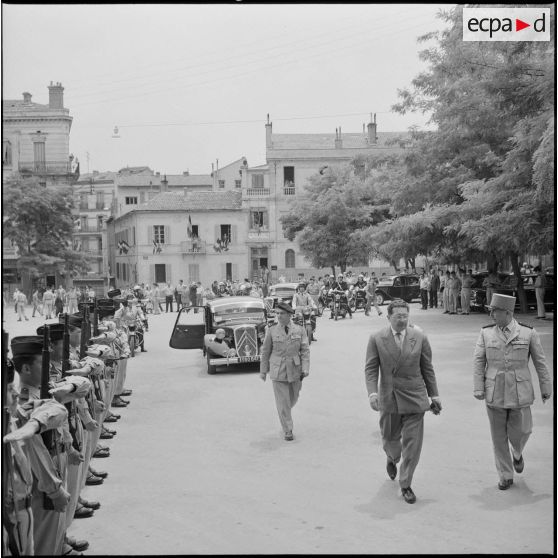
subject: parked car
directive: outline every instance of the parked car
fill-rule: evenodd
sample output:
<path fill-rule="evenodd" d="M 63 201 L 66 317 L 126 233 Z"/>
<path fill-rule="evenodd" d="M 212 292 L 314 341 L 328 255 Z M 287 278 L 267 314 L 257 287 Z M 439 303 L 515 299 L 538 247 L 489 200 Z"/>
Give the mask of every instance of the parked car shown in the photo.
<path fill-rule="evenodd" d="M 201 349 L 207 361 L 207 374 L 214 374 L 218 366 L 261 362 L 261 349 L 267 326 L 267 312 L 263 299 L 242 296 L 211 299 L 204 306 L 182 308 L 176 319 L 169 343 L 171 348 L 180 349 Z"/>
<path fill-rule="evenodd" d="M 523 288 L 525 292 L 528 308 L 536 308 L 537 306 L 535 287 L 534 286 L 537 275 L 536 273 L 522 274 Z M 545 274 L 546 282 L 546 287 L 544 297 L 544 303 L 546 310 L 554 311 L 555 295 L 555 278 L 554 274 Z M 499 293 L 511 296 L 517 296 L 517 280 L 515 276 L 510 275 L 503 280 L 501 285 L 495 291 Z M 516 301 L 516 309 L 519 309 L 519 298 Z"/>
<path fill-rule="evenodd" d="M 402 275 L 385 276 L 379 277 L 379 283 L 375 292 L 378 305 L 382 305 L 386 300 L 401 299 L 407 302 L 420 298 L 420 281 L 418 275 L 410 274 L 400 274 Z"/>
<path fill-rule="evenodd" d="M 263 298 L 265 303 L 268 315 L 268 320 L 270 324 L 276 322 L 275 312 L 275 308 L 278 302 L 286 302 L 292 306 L 292 301 L 299 283 L 290 282 L 292 283 L 279 283 L 269 287 L 268 296 Z"/>
<path fill-rule="evenodd" d="M 472 289 L 471 298 L 471 308 L 476 310 L 487 311 L 486 304 L 486 289 L 482 285 L 483 280 L 488 276 L 488 272 L 480 272 L 473 275 L 475 282 Z M 498 273 L 499 283 L 494 292 L 517 297 L 517 280 L 514 274 L 506 273 Z M 536 295 L 534 285 L 537 273 L 528 273 L 522 274 L 523 286 L 526 296 L 528 308 L 537 308 Z M 554 291 L 555 293 L 555 278 L 554 274 L 545 274 L 547 285 L 545 292 L 544 301 L 545 306 L 548 310 L 553 311 L 555 302 Z M 516 303 L 516 310 L 520 309 L 520 303 L 518 297 Z"/>
<path fill-rule="evenodd" d="M 489 271 L 480 271 L 472 274 L 474 281 L 471 292 L 471 303 L 470 301 L 471 310 L 482 311 L 486 311 L 486 289 L 483 285 L 484 279 L 489 276 Z M 511 275 L 508 273 L 498 273 L 498 280 L 500 284 Z"/>

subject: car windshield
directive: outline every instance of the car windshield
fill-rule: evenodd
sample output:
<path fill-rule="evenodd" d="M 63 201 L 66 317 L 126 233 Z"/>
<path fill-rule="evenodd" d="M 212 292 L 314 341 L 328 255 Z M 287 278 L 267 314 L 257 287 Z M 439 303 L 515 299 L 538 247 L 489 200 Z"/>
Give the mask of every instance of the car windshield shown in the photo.
<path fill-rule="evenodd" d="M 226 323 L 237 322 L 242 322 L 259 323 L 265 320 L 264 311 L 262 308 L 239 306 L 235 306 L 215 310 L 214 315 L 214 320 L 215 324 L 222 325 Z"/>
<path fill-rule="evenodd" d="M 384 276 L 379 278 L 379 284 L 387 285 L 391 285 L 393 282 L 394 277 L 393 276 L 389 276 L 389 277 Z"/>

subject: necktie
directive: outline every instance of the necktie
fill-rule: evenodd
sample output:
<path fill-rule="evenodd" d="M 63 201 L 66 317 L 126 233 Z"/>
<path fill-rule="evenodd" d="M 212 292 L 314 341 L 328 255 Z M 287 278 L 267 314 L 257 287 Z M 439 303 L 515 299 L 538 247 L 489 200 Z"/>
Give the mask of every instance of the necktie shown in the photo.
<path fill-rule="evenodd" d="M 505 339 L 508 340 L 509 334 L 509 329 L 507 326 L 503 328 L 502 331 Z"/>
<path fill-rule="evenodd" d="M 397 344 L 400 349 L 401 347 L 401 333 L 399 332 L 397 332 L 395 337 L 396 343 Z"/>
<path fill-rule="evenodd" d="M 289 329 L 288 326 L 284 326 L 285 332 L 287 334 L 289 333 Z"/>

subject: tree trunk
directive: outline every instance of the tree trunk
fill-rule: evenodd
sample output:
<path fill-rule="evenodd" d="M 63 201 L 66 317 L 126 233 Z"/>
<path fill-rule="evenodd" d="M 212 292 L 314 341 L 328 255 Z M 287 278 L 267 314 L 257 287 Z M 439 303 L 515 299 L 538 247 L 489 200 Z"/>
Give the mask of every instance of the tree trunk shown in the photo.
<path fill-rule="evenodd" d="M 393 267 L 396 274 L 397 274 L 399 270 L 398 269 L 395 261 L 393 260 L 391 260 L 391 264 Z"/>
<path fill-rule="evenodd" d="M 514 275 L 517 281 L 517 286 L 516 295 L 518 299 L 520 307 L 520 313 L 527 313 L 528 311 L 525 289 L 523 287 L 523 281 L 521 275 L 519 259 L 519 255 L 515 253 L 511 253 L 511 262 Z"/>
<path fill-rule="evenodd" d="M 335 266 L 336 265 L 332 265 L 331 268 L 332 272 L 332 276 L 335 278 L 336 277 Z"/>

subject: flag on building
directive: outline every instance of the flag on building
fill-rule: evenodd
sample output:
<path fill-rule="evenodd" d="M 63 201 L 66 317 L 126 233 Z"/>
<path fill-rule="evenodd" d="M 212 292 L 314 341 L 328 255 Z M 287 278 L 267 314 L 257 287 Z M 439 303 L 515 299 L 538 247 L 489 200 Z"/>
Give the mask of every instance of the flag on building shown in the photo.
<path fill-rule="evenodd" d="M 191 217 L 189 214 L 188 219 L 187 232 L 188 238 L 192 238 L 192 230 L 193 232 L 192 226 Z"/>

